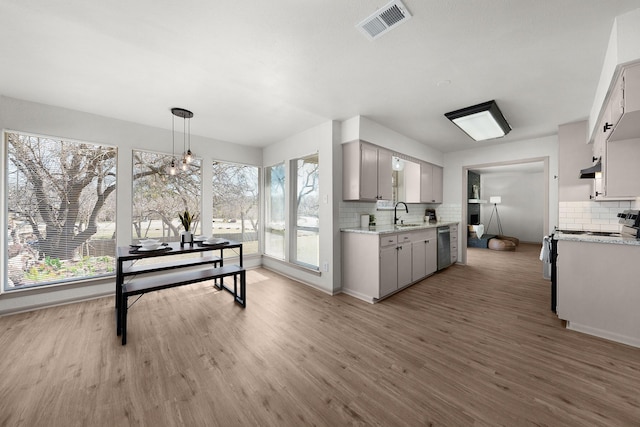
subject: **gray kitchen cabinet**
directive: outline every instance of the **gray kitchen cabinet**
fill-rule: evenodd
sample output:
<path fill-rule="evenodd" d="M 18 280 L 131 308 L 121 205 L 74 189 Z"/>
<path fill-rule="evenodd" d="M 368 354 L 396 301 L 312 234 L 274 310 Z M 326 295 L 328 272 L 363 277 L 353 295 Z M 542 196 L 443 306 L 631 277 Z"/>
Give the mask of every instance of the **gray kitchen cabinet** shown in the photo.
<path fill-rule="evenodd" d="M 398 280 L 397 276 L 398 266 L 398 254 L 397 245 L 395 244 L 389 246 L 381 246 L 380 250 L 379 283 L 379 287 L 378 298 L 383 297 L 390 294 L 398 289 Z"/>
<path fill-rule="evenodd" d="M 358 200 L 367 201 L 392 200 L 392 156 L 390 151 L 384 149 L 362 141 L 355 141 L 343 144 L 343 200 Z"/>
<path fill-rule="evenodd" d="M 398 235 L 397 256 L 397 288 L 400 289 L 412 283 L 412 239 L 413 233 L 404 233 Z"/>
<path fill-rule="evenodd" d="M 640 138 L 624 140 L 607 141 L 606 146 L 606 162 L 603 169 L 602 187 L 604 199 L 633 199 L 640 196 L 640 180 L 636 178 L 637 173 L 638 161 L 640 158 Z"/>
<path fill-rule="evenodd" d="M 559 318 L 567 321 L 567 328 L 640 347 L 640 311 L 637 306 L 640 301 L 640 286 L 636 286 L 640 275 L 640 245 L 631 245 L 559 240 L 557 248 L 557 303 L 556 310 Z"/>
<path fill-rule="evenodd" d="M 408 285 L 412 282 L 412 267 L 411 236 L 407 233 L 398 234 L 390 236 L 386 235 L 380 238 L 380 297 L 386 296 Z"/>
<path fill-rule="evenodd" d="M 617 141 L 640 138 L 640 64 L 624 67 L 621 74 L 613 85 L 611 94 L 608 102 L 609 110 L 609 121 L 606 125 L 611 125 L 611 133 L 608 139 L 610 141 Z"/>
<path fill-rule="evenodd" d="M 416 282 L 436 272 L 437 268 L 437 247 L 436 228 L 421 232 L 417 232 L 412 240 L 412 281 Z"/>
<path fill-rule="evenodd" d="M 398 173 L 402 180 L 402 191 L 399 191 L 397 201 L 403 201 L 407 203 L 421 203 L 421 164 L 413 161 L 405 161 L 404 169 Z"/>
<path fill-rule="evenodd" d="M 420 198 L 422 203 L 442 203 L 443 195 L 443 168 L 439 166 L 424 162 L 421 163 L 420 192 Z"/>
<path fill-rule="evenodd" d="M 637 160 L 640 156 L 640 65 L 624 68 L 613 85 L 611 92 L 603 107 L 599 124 L 594 135 L 593 144 L 593 157 L 601 159 L 602 172 L 594 179 L 593 190 L 595 200 L 603 201 L 610 200 L 630 200 L 640 196 L 640 181 L 634 178 L 634 171 L 637 166 Z"/>
<path fill-rule="evenodd" d="M 436 227 L 409 232 L 387 233 L 386 234 L 342 232 L 342 291 L 348 294 L 369 302 L 374 302 L 410 285 L 435 272 L 437 268 L 437 252 Z"/>

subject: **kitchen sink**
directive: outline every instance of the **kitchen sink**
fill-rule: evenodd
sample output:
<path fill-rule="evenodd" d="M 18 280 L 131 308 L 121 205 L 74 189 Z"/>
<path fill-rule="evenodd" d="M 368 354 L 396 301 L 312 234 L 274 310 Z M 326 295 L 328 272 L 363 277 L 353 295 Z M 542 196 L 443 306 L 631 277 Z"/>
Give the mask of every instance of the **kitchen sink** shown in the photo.
<path fill-rule="evenodd" d="M 394 226 L 400 228 L 411 227 L 415 227 L 422 226 L 425 224 L 419 223 L 406 223 L 404 224 L 397 224 Z"/>

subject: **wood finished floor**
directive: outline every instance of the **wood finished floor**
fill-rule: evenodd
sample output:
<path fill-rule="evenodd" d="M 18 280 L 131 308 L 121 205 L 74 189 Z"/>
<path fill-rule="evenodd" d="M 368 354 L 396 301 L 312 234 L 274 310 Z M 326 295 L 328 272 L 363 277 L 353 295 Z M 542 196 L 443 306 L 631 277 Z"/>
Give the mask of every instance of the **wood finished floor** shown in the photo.
<path fill-rule="evenodd" d="M 128 344 L 122 347 L 114 331 L 113 298 L 107 298 L 2 317 L 0 321 L 0 425 L 5 426 L 201 426 L 331 426 L 354 425 L 407 426 L 535 425 L 558 426 L 640 426 L 640 349 L 566 330 L 549 308 L 549 282 L 542 279 L 538 245 L 523 245 L 514 253 L 470 248 L 468 266 L 456 265 L 374 306 L 345 295 L 332 297 L 262 269 L 248 272 L 248 307 L 243 311 L 227 293 L 217 291 L 207 283 L 162 291 L 144 296 L 130 311 Z"/>

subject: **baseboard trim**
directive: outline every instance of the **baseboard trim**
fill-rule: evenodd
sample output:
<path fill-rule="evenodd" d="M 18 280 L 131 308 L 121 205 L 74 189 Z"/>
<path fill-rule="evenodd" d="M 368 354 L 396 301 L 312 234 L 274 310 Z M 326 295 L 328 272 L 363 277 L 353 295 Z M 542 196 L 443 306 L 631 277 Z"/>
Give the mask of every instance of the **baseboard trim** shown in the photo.
<path fill-rule="evenodd" d="M 640 338 L 624 335 L 612 332 L 570 321 L 567 321 L 566 328 L 572 330 L 590 335 L 596 336 L 602 338 L 612 341 L 640 348 Z"/>

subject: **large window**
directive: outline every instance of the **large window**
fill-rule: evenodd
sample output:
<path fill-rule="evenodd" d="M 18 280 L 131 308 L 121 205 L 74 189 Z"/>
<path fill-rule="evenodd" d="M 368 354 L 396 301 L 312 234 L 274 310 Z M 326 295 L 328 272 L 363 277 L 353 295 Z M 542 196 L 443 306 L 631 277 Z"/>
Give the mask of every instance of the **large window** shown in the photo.
<path fill-rule="evenodd" d="M 51 137 L 37 136 L 14 132 L 5 132 L 6 166 L 6 194 L 7 224 L 5 224 L 7 249 L 4 261 L 6 266 L 7 280 L 3 287 L 7 290 L 75 281 L 114 274 L 115 230 L 116 148 L 92 143 L 69 141 Z"/>
<path fill-rule="evenodd" d="M 259 211 L 259 168 L 254 166 L 242 165 L 218 162 L 213 162 L 213 235 L 219 237 L 243 242 L 243 254 L 253 254 L 259 252 L 258 237 Z"/>
<path fill-rule="evenodd" d="M 279 164 L 277 165 L 265 168 L 265 206 L 265 254 L 281 259 L 285 259 L 285 164 Z"/>
<path fill-rule="evenodd" d="M 291 187 L 296 189 L 294 204 L 295 224 L 294 236 L 295 258 L 293 262 L 317 269 L 319 265 L 319 188 L 318 154 L 303 158 L 292 160 L 292 169 L 296 170 L 295 183 Z"/>
<path fill-rule="evenodd" d="M 133 151 L 133 203 L 132 234 L 134 241 L 146 238 L 157 238 L 166 242 L 179 241 L 182 230 L 178 215 L 186 210 L 196 217 L 192 226 L 194 234 L 198 234 L 201 229 L 201 174 L 200 159 L 195 159 L 187 165 L 186 170 L 180 168 L 174 176 L 169 173 L 168 168 L 172 158 L 170 155 L 141 151 Z"/>

